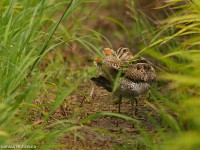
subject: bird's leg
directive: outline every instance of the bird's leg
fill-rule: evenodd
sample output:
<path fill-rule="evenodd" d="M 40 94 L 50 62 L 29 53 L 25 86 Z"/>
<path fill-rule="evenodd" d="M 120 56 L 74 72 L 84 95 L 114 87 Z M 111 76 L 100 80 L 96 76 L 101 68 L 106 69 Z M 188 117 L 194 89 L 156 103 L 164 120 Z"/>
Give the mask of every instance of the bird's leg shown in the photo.
<path fill-rule="evenodd" d="M 149 91 L 148 89 L 148 94 L 147 99 L 148 101 L 152 101 L 152 95 L 153 97 L 152 93 L 152 89 L 150 89 Z"/>
<path fill-rule="evenodd" d="M 135 98 L 135 108 L 134 112 L 135 116 L 136 117 L 138 113 L 138 100 L 139 99 Z"/>
<path fill-rule="evenodd" d="M 135 113 L 133 112 L 135 112 L 134 108 L 135 98 L 133 99 L 131 99 L 130 103 L 131 101 L 131 109 L 132 113 L 131 115 L 134 119 L 135 117 Z M 133 129 L 135 127 L 133 122 L 132 127 Z"/>
<path fill-rule="evenodd" d="M 118 104 L 118 113 L 122 112 L 121 111 L 121 107 L 122 97 L 120 94 Z"/>
<path fill-rule="evenodd" d="M 149 100 L 151 96 L 151 91 L 149 89 L 147 93 L 148 94 L 147 99 Z"/>
<path fill-rule="evenodd" d="M 135 113 L 133 112 L 135 112 L 134 108 L 135 98 L 130 101 L 131 103 L 132 115 L 131 113 L 132 117 L 136 118 L 135 117 Z"/>
<path fill-rule="evenodd" d="M 142 117 L 138 117 L 138 98 L 141 96 L 137 97 L 134 99 L 135 103 L 135 107 L 134 112 L 133 112 L 136 119 L 140 120 L 144 120 L 146 119 Z"/>
<path fill-rule="evenodd" d="M 121 113 L 121 108 L 122 96 L 120 94 L 118 101 L 118 113 Z M 117 118 L 116 125 L 118 128 L 119 124 L 118 119 Z"/>

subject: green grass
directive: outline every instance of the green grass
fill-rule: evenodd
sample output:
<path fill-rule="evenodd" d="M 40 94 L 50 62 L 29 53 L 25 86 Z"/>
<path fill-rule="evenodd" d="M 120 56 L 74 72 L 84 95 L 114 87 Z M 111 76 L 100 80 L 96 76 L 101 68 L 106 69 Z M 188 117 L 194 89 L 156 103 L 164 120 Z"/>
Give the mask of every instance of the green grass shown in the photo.
<path fill-rule="evenodd" d="M 158 79 L 162 81 L 167 81 L 169 86 L 167 90 L 168 94 L 162 94 L 154 91 L 154 99 L 156 102 L 156 110 L 161 116 L 164 123 L 165 128 L 164 132 L 159 131 L 164 127 L 157 124 L 157 130 L 160 135 L 156 141 L 154 145 L 158 145 L 158 149 L 182 149 L 183 147 L 186 149 L 198 149 L 200 144 L 199 135 L 199 114 L 199 103 L 197 99 L 199 99 L 199 66 L 199 41 L 198 33 L 199 27 L 199 20 L 197 19 L 199 16 L 199 2 L 195 1 L 191 2 L 189 1 L 187 4 L 181 5 L 183 7 L 178 11 L 174 11 L 174 15 L 168 16 L 168 18 L 161 22 L 161 25 L 156 29 L 154 33 L 151 32 L 147 34 L 152 34 L 153 37 L 149 42 L 148 46 L 143 48 L 142 52 L 150 55 L 155 58 L 163 64 L 162 68 L 159 72 Z M 177 1 L 173 0 L 171 4 L 176 4 Z M 151 136 L 147 134 L 150 138 L 146 140 L 151 140 Z M 165 84 L 162 88 L 166 88 Z M 161 143 L 159 142 L 161 139 Z"/>
<path fill-rule="evenodd" d="M 163 20 L 159 20 L 160 24 L 156 26 L 150 23 L 147 18 L 136 5 L 134 0 L 129 2 L 125 9 L 129 11 L 130 17 L 128 21 L 124 22 L 119 18 L 95 13 L 106 9 L 112 3 L 107 1 L 63 0 L 56 1 L 52 0 L 30 1 L 22 0 L 1 0 L 0 5 L 1 14 L 0 19 L 0 102 L 0 145 L 36 145 L 38 149 L 49 149 L 67 146 L 64 144 L 60 144 L 60 139 L 69 134 L 74 134 L 84 142 L 85 140 L 81 133 L 80 129 L 85 128 L 91 130 L 95 130 L 103 134 L 108 133 L 102 129 L 96 129 L 83 125 L 94 119 L 101 118 L 105 116 L 113 116 L 137 123 L 136 127 L 139 131 L 138 137 L 133 140 L 129 139 L 124 145 L 115 145 L 115 149 L 127 149 L 131 148 L 144 149 L 198 149 L 200 145 L 200 115 L 200 93 L 200 56 L 199 49 L 200 39 L 199 35 L 200 25 L 200 4 L 198 0 L 194 0 L 174 8 L 173 4 L 178 2 L 178 0 L 172 0 L 170 4 L 158 9 L 163 9 L 168 6 L 173 13 L 169 15 Z M 154 132 L 147 129 L 135 120 L 127 116 L 109 112 L 98 112 L 79 120 L 75 117 L 58 119 L 56 112 L 66 99 L 75 92 L 80 93 L 79 85 L 88 81 L 90 77 L 95 75 L 95 69 L 91 62 L 93 57 L 101 54 L 100 50 L 104 47 L 115 47 L 119 46 L 117 41 L 124 41 L 123 45 L 132 46 L 136 49 L 141 49 L 135 57 L 143 55 L 150 57 L 154 63 L 158 77 L 158 83 L 152 88 L 151 97 L 151 101 L 146 101 L 146 104 L 154 110 L 154 114 L 159 117 L 150 117 L 149 112 L 145 112 L 149 117 L 150 124 L 154 126 Z M 93 23 L 98 21 L 103 15 L 103 19 L 99 26 L 94 29 Z M 116 1 L 116 5 L 123 6 L 123 1 Z M 119 10 L 111 9 L 110 11 L 115 13 Z M 115 133 L 111 133 L 114 137 L 118 138 Z M 82 112 L 77 112 L 74 116 L 78 115 Z M 108 31 L 113 27 L 114 31 Z M 54 94 L 50 95 L 52 89 Z M 88 65 L 83 63 L 87 61 Z M 72 67 L 75 62 L 75 68 Z M 111 27 L 107 25 L 107 21 Z"/>
<path fill-rule="evenodd" d="M 30 2 L 26 1 L 19 1 L 15 0 L 9 1 L 4 0 L 0 2 L 0 6 L 3 11 L 0 19 L 1 21 L 1 46 L 0 63 L 1 67 L 0 76 L 1 85 L 0 92 L 0 109 L 1 115 L 0 119 L 1 129 L 1 136 L 0 144 L 3 145 L 19 144 L 24 145 L 35 145 L 39 148 L 44 149 L 48 149 L 55 146 L 54 145 L 57 141 L 61 134 L 60 130 L 56 128 L 59 122 L 54 124 L 55 128 L 50 131 L 52 132 L 47 132 L 50 125 L 47 121 L 48 121 L 52 113 L 58 108 L 61 103 L 77 86 L 71 85 L 67 86 L 64 73 L 67 69 L 63 66 L 59 68 L 47 68 L 44 72 L 40 70 L 40 68 L 38 64 L 45 54 L 56 48 L 66 41 L 58 41 L 59 37 L 55 36 L 55 32 L 62 21 L 70 16 L 80 3 L 80 1 L 65 1 L 55 4 L 55 1 L 34 1 Z M 56 89 L 56 97 L 54 102 L 50 106 L 50 111 L 46 111 L 42 109 L 42 106 L 34 104 L 33 101 L 38 97 L 38 93 L 45 93 L 46 91 L 44 84 L 51 83 L 50 80 L 58 80 L 56 85 L 52 88 Z M 41 125 L 34 124 L 32 121 L 31 113 L 26 113 L 30 110 L 43 114 L 42 123 Z M 56 21 L 52 18 L 54 11 L 58 10 L 60 9 L 61 16 Z M 64 124 L 65 128 L 63 133 L 73 127 Z M 84 77 L 75 82 L 79 84 Z"/>

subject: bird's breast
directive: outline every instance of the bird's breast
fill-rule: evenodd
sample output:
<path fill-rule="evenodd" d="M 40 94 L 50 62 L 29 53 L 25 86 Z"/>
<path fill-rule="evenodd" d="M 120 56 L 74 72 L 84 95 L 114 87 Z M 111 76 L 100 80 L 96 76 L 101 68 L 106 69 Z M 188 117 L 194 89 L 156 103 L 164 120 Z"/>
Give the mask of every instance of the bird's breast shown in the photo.
<path fill-rule="evenodd" d="M 137 96 L 145 92 L 149 89 L 150 85 L 148 82 L 139 82 L 137 83 L 132 81 L 128 79 L 122 79 L 120 83 L 118 88 L 117 89 L 114 94 L 116 95 L 120 95 L 126 98 L 131 98 L 133 96 Z"/>

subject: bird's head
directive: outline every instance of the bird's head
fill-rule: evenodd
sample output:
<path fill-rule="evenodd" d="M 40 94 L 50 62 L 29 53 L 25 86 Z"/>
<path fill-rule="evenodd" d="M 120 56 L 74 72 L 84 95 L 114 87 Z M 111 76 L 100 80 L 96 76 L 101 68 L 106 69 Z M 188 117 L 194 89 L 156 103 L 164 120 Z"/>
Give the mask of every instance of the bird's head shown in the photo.
<path fill-rule="evenodd" d="M 104 48 L 103 51 L 102 51 L 104 56 L 112 56 L 117 57 L 117 56 L 116 52 L 112 49 L 108 48 Z"/>
<path fill-rule="evenodd" d="M 120 47 L 117 51 L 117 55 L 121 61 L 128 61 L 132 59 L 133 57 L 133 56 L 130 50 L 127 48 Z"/>

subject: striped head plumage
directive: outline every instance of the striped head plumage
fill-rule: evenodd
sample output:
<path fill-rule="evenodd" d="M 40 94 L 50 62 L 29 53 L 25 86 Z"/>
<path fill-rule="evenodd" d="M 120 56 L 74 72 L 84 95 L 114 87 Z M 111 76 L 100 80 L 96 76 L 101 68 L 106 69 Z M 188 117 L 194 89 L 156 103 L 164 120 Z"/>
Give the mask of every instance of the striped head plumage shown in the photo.
<path fill-rule="evenodd" d="M 117 51 L 117 55 L 122 62 L 129 62 L 132 58 L 133 60 L 133 55 L 129 49 L 127 48 L 120 47 Z"/>
<path fill-rule="evenodd" d="M 104 48 L 102 52 L 104 56 L 104 60 L 114 61 L 118 61 L 119 59 L 119 58 L 114 50 L 109 48 Z"/>
<path fill-rule="evenodd" d="M 118 57 L 117 56 L 114 50 L 110 48 L 104 48 L 102 51 L 103 55 L 106 56 L 113 56 L 116 57 L 114 56 Z"/>

